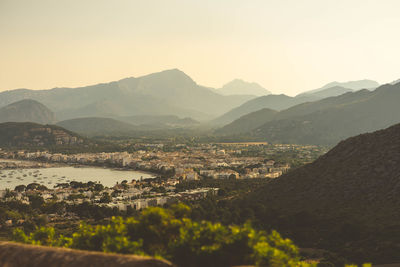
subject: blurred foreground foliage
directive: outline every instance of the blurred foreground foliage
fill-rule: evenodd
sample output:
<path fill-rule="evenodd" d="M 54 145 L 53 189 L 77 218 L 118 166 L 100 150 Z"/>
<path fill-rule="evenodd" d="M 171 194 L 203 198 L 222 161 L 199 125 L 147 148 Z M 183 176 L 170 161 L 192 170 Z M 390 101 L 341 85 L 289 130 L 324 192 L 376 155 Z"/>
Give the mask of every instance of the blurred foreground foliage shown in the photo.
<path fill-rule="evenodd" d="M 246 265 L 269 266 L 316 266 L 316 264 L 301 261 L 298 250 L 291 240 L 282 238 L 278 232 L 272 231 L 268 234 L 263 231 L 256 230 L 248 223 L 239 226 L 235 225 L 226 226 L 208 221 L 195 222 L 190 219 L 191 209 L 183 204 L 177 204 L 168 209 L 157 207 L 148 208 L 135 217 L 123 218 L 114 216 L 108 224 L 93 226 L 81 222 L 79 230 L 69 237 L 56 234 L 54 228 L 48 227 L 40 227 L 28 235 L 21 229 L 14 229 L 14 240 L 23 243 L 88 250 L 128 254 L 147 255 L 164 258 L 179 266 L 223 266 Z"/>

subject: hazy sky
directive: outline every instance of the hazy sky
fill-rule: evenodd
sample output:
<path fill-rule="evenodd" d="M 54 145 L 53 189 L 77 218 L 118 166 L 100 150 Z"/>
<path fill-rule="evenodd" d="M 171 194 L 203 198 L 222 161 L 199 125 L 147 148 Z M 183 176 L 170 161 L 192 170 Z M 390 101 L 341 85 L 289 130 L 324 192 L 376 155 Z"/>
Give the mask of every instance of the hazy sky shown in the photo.
<path fill-rule="evenodd" d="M 344 81 L 368 78 L 383 83 L 400 78 L 400 0 L 188 0 L 0 0 L 0 91 L 18 88 L 44 89 L 64 86 L 73 87 L 111 81 L 133 76 L 137 76 L 172 68 L 179 68 L 201 85 L 218 87 L 235 78 L 258 82 L 263 86 L 275 93 L 293 94 L 306 90 L 317 88 L 331 81 Z"/>

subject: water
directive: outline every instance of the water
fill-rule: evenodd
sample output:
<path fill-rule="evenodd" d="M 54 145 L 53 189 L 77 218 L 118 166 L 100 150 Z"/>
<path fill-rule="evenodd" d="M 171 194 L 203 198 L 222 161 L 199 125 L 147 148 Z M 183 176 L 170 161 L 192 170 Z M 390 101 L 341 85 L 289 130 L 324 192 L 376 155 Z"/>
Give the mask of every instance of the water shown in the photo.
<path fill-rule="evenodd" d="M 35 182 L 44 185 L 49 188 L 53 188 L 58 183 L 64 183 L 72 181 L 86 182 L 90 181 L 99 182 L 105 186 L 109 187 L 113 186 L 118 182 L 125 180 L 129 181 L 134 180 L 138 180 L 142 177 L 147 178 L 155 177 L 150 174 L 137 171 L 132 171 L 118 170 L 95 167 L 79 167 L 79 168 L 67 166 L 67 167 L 36 168 L 26 168 L 6 170 L 0 170 L 0 189 L 4 189 L 6 188 L 13 189 L 18 185 L 27 185 Z"/>

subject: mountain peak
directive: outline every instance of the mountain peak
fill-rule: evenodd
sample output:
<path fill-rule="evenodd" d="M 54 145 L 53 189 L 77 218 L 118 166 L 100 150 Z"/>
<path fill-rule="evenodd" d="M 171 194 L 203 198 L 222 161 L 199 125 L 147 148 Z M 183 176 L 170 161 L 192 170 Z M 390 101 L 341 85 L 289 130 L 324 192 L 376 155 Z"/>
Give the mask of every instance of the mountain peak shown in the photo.
<path fill-rule="evenodd" d="M 44 105 L 36 100 L 28 99 L 24 99 L 19 101 L 12 103 L 0 109 L 0 122 L 32 122 L 45 124 L 50 123 L 54 123 L 55 119 L 54 113 Z"/>
<path fill-rule="evenodd" d="M 154 83 L 164 83 L 165 85 L 172 84 L 176 85 L 174 86 L 185 85 L 196 85 L 196 83 L 192 78 L 182 71 L 176 68 L 172 69 L 166 70 L 160 72 L 154 73 L 140 77 L 137 79 L 144 81 Z"/>
<path fill-rule="evenodd" d="M 327 84 L 320 88 L 321 89 L 325 89 L 333 87 L 338 86 L 354 90 L 367 89 L 371 88 L 375 88 L 379 86 L 379 83 L 373 80 L 366 79 L 362 79 L 362 80 L 349 81 L 345 82 L 336 82 L 338 81 L 331 82 Z"/>
<path fill-rule="evenodd" d="M 218 89 L 218 92 L 223 95 L 254 95 L 259 96 L 268 95 L 272 93 L 260 85 L 258 83 L 252 82 L 247 82 L 241 79 L 235 79 L 221 87 L 223 88 Z"/>

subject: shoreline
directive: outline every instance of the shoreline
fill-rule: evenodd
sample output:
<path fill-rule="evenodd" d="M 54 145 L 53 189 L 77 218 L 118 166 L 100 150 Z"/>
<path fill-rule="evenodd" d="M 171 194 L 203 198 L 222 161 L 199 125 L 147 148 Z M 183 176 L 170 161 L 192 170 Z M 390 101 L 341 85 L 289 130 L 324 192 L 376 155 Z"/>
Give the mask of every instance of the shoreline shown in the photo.
<path fill-rule="evenodd" d="M 130 168 L 118 167 L 114 167 L 95 165 L 88 165 L 79 163 L 47 162 L 38 161 L 25 159 L 10 159 L 0 158 L 0 171 L 3 170 L 27 169 L 55 168 L 60 167 L 88 168 L 96 168 L 113 170 L 118 171 L 134 171 L 153 176 L 154 179 L 159 174 L 151 172 L 150 171 L 140 170 Z M 2 163 L 11 163 L 13 166 L 2 167 Z M 27 164 L 20 166 L 16 166 L 18 162 L 25 163 L 31 163 L 31 165 Z"/>

